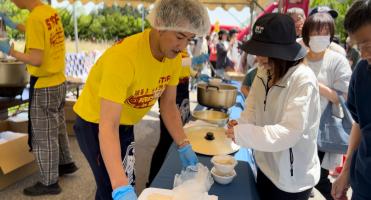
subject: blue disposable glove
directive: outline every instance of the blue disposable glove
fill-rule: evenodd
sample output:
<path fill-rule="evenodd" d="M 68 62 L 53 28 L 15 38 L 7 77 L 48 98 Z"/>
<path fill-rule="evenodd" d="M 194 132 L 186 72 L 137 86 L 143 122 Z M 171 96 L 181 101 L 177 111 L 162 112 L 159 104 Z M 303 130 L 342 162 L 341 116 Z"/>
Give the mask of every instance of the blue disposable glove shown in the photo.
<path fill-rule="evenodd" d="M 197 65 L 202 64 L 208 61 L 209 61 L 209 54 L 201 54 L 201 55 L 193 57 L 192 58 L 192 65 Z"/>
<path fill-rule="evenodd" d="M 128 186 L 122 186 L 117 188 L 112 192 L 112 196 L 113 200 L 137 200 L 137 196 L 135 192 L 133 187 L 130 185 L 126 185 Z"/>
<path fill-rule="evenodd" d="M 6 25 L 11 28 L 14 29 L 16 29 L 17 25 L 18 24 L 16 24 L 8 17 L 4 14 L 5 13 L 0 12 L 0 16 L 3 20 L 5 24 Z"/>
<path fill-rule="evenodd" d="M 204 74 L 201 74 L 198 76 L 199 80 L 206 82 L 207 83 L 208 83 L 210 78 L 208 75 Z"/>
<path fill-rule="evenodd" d="M 180 158 L 183 168 L 187 168 L 189 166 L 194 166 L 199 162 L 197 157 L 190 144 L 187 145 L 183 147 L 178 149 L 179 154 Z"/>
<path fill-rule="evenodd" d="M 9 55 L 10 51 L 10 47 L 9 40 L 4 40 L 0 41 L 0 51 L 8 55 Z"/>

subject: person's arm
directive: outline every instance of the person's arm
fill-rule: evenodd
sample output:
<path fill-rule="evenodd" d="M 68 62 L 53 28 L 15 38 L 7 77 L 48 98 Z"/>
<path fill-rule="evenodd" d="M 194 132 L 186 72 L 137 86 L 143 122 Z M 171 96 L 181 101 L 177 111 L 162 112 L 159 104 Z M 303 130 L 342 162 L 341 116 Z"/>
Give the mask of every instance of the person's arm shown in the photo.
<path fill-rule="evenodd" d="M 120 143 L 119 134 L 120 118 L 122 109 L 122 105 L 102 98 L 101 101 L 101 106 L 99 128 L 99 140 L 100 148 L 103 160 L 109 176 L 111 184 L 113 190 L 119 187 L 124 185 L 128 185 L 128 179 L 125 174 L 125 171 L 122 164 L 121 150 Z"/>
<path fill-rule="evenodd" d="M 336 104 L 338 104 L 339 103 L 339 99 L 336 91 L 332 89 L 321 83 L 319 83 L 319 91 L 321 96 L 323 96 L 333 103 Z M 344 94 L 344 96 L 347 96 L 347 94 Z"/>
<path fill-rule="evenodd" d="M 0 11 L 0 16 L 3 20 L 6 26 L 10 27 L 8 28 L 16 29 L 24 33 L 25 31 L 25 26 L 22 24 L 18 24 L 16 23 L 12 20 L 5 14 L 1 12 Z"/>
<path fill-rule="evenodd" d="M 259 126 L 249 123 L 241 123 L 239 119 L 239 124 L 233 127 L 233 135 L 229 131 L 228 135 L 235 136 L 236 143 L 245 147 L 249 147 L 261 151 L 272 152 L 276 152 L 284 150 L 295 145 L 302 136 L 304 130 L 308 129 L 308 126 L 313 124 L 308 123 L 308 119 L 313 105 L 311 102 L 312 93 L 318 91 L 313 84 L 307 83 L 295 89 L 294 93 L 290 95 L 287 106 L 282 111 L 283 115 L 281 121 L 276 124 L 271 125 Z M 247 99 L 249 100 L 250 96 Z"/>
<path fill-rule="evenodd" d="M 26 53 L 23 53 L 15 50 L 14 48 L 14 44 L 12 44 L 11 47 L 9 55 L 15 58 L 20 61 L 24 62 L 26 64 L 30 64 L 30 65 L 38 67 L 38 66 L 42 65 L 43 58 L 44 54 L 44 52 L 43 50 L 35 49 L 28 49 L 30 50 Z"/>
<path fill-rule="evenodd" d="M 349 188 L 350 180 L 350 167 L 354 151 L 357 149 L 360 143 L 361 139 L 361 131 L 360 127 L 358 123 L 354 122 L 351 131 L 350 135 L 348 148 L 347 153 L 347 158 L 345 162 L 342 170 L 340 174 L 337 179 L 336 179 L 332 185 L 332 189 L 331 193 L 334 199 L 337 200 L 347 199 L 346 194 Z"/>
<path fill-rule="evenodd" d="M 186 136 L 184 132 L 182 123 L 179 110 L 178 109 L 176 103 L 176 86 L 167 86 L 160 98 L 160 110 L 161 116 L 167 129 L 172 137 L 175 143 L 180 147 L 184 146 L 184 142 L 186 138 Z"/>
<path fill-rule="evenodd" d="M 328 55 L 335 56 L 339 56 L 333 59 L 332 58 L 332 62 L 336 64 L 335 65 L 334 69 L 331 73 L 334 78 L 332 85 L 333 85 L 333 89 L 328 87 L 325 85 L 321 83 L 319 83 L 320 95 L 325 97 L 330 101 L 335 104 L 339 104 L 339 99 L 336 91 L 338 91 L 342 92 L 345 99 L 347 98 L 347 93 L 352 72 L 349 63 L 346 59 L 347 58 L 338 55 L 326 54 Z"/>
<path fill-rule="evenodd" d="M 176 105 L 176 86 L 172 86 L 168 85 L 165 90 L 161 96 L 160 103 L 160 110 L 161 116 L 166 127 L 173 139 L 176 144 L 177 144 L 178 148 L 179 157 L 182 164 L 183 168 L 193 167 L 197 165 L 198 159 L 195 153 L 192 149 L 191 145 L 187 139 L 185 134 L 183 128 L 181 120 L 180 113 Z"/>
<path fill-rule="evenodd" d="M 24 24 L 17 24 L 16 29 L 21 32 L 24 33 L 25 33 L 26 29 Z"/>

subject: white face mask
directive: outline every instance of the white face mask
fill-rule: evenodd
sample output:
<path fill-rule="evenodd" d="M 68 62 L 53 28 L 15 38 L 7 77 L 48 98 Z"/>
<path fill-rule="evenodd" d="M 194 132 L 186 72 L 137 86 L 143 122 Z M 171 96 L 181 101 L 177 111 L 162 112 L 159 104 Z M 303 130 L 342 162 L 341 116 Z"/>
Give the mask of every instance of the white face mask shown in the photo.
<path fill-rule="evenodd" d="M 319 53 L 325 51 L 330 44 L 330 36 L 328 35 L 326 36 L 311 36 L 309 40 L 309 46 L 312 51 L 316 53 Z"/>

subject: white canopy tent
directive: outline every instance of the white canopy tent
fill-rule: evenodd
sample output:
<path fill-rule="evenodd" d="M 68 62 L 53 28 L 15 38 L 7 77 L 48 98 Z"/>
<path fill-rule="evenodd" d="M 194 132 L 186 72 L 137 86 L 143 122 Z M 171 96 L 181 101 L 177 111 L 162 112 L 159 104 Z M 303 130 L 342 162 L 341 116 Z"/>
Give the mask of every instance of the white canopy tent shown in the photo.
<path fill-rule="evenodd" d="M 76 2 L 80 2 L 84 4 L 91 2 L 98 4 L 99 3 L 103 3 L 107 6 L 111 6 L 115 5 L 122 6 L 129 4 L 133 6 L 143 5 L 145 7 L 149 6 L 155 2 L 155 0 L 56 0 L 59 2 L 67 1 L 73 4 L 74 29 L 75 39 L 75 44 L 76 52 L 78 52 L 78 34 L 77 19 L 75 6 Z M 242 10 L 244 7 L 249 6 L 253 9 L 256 6 L 263 10 L 263 6 L 264 7 L 276 0 L 198 0 L 210 9 L 214 9 L 217 7 L 221 7 L 226 10 L 233 7 L 238 10 Z M 144 12 L 142 12 L 142 17 L 144 22 Z M 145 27 L 143 23 L 142 29 Z M 252 17 L 252 11 L 251 14 Z"/>

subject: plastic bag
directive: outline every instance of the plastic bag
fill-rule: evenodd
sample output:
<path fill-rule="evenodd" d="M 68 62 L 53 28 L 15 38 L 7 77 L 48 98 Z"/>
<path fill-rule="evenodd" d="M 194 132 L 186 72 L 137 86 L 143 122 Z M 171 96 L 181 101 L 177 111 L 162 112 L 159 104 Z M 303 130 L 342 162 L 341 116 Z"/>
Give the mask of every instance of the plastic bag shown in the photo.
<path fill-rule="evenodd" d="M 208 168 L 200 163 L 198 163 L 195 170 L 194 165 L 193 168 L 189 167 L 181 172 L 181 174 L 177 174 L 175 175 L 173 192 L 174 190 L 174 200 L 209 200 L 210 198 L 208 192 L 214 182 L 214 181 Z"/>

